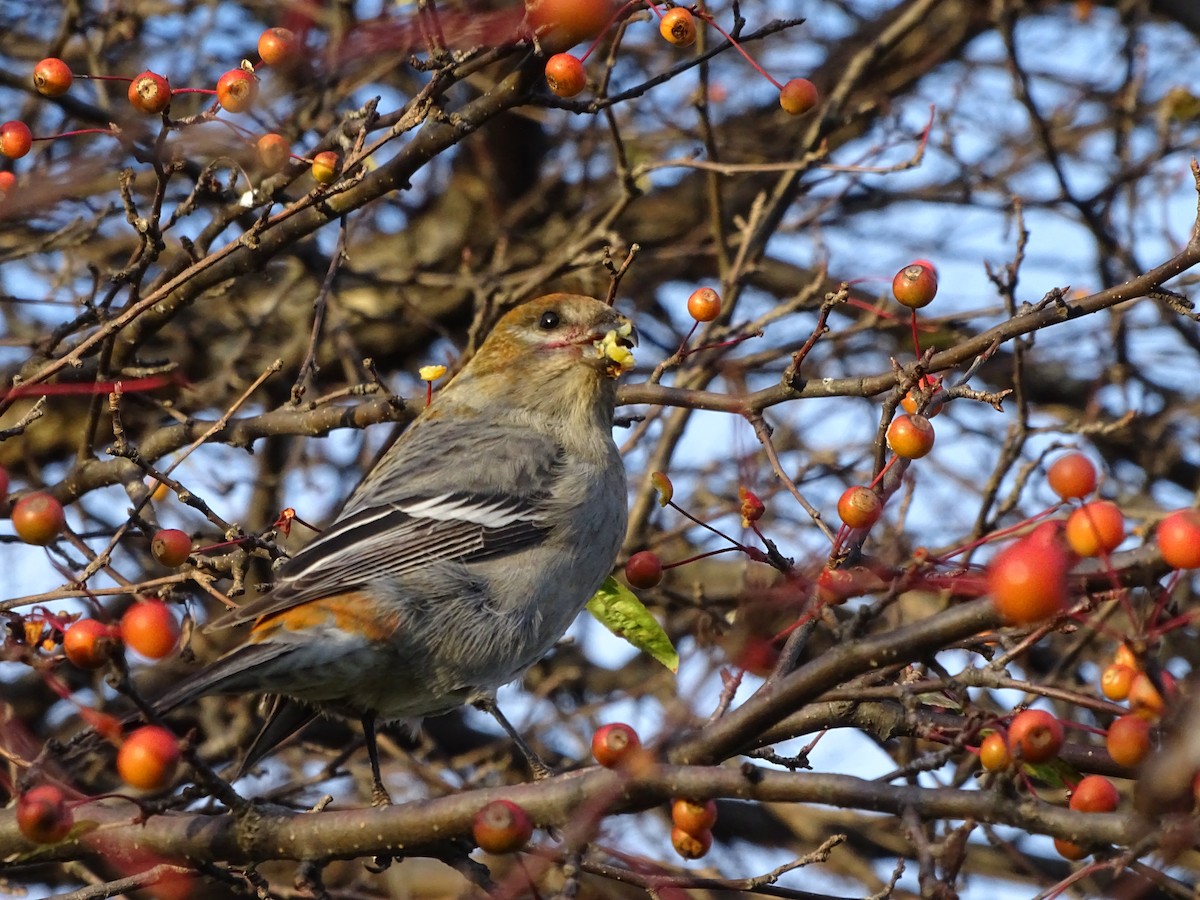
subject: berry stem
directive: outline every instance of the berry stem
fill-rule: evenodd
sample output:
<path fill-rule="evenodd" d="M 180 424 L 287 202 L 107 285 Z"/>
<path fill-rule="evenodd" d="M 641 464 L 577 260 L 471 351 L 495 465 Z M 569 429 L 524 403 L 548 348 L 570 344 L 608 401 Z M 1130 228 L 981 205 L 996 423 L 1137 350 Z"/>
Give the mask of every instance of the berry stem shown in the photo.
<path fill-rule="evenodd" d="M 704 12 L 696 11 L 695 15 L 715 29 L 730 42 L 733 47 L 745 58 L 750 65 L 764 77 L 777 89 L 782 91 L 783 85 L 762 68 L 734 37 L 717 23 L 712 16 Z"/>

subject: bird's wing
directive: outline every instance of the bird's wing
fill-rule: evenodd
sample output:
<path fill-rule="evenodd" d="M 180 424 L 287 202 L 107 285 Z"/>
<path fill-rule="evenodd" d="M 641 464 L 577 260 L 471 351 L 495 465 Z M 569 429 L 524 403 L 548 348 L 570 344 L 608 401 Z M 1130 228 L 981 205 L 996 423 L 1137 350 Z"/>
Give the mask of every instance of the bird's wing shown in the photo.
<path fill-rule="evenodd" d="M 339 520 L 282 566 L 271 591 L 213 622 L 211 628 L 226 627 L 282 612 L 305 602 L 351 592 L 374 580 L 401 576 L 437 562 L 467 563 L 509 553 L 540 543 L 549 530 L 539 496 L 486 495 L 455 492 L 365 508 Z"/>

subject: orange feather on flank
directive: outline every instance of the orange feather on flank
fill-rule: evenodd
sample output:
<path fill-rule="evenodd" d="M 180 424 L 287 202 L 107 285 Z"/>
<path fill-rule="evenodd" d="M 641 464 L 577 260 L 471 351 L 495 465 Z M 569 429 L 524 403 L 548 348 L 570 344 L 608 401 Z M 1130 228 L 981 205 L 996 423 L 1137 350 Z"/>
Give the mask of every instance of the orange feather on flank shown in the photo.
<path fill-rule="evenodd" d="M 390 639 L 399 624 L 399 615 L 379 615 L 379 606 L 373 603 L 361 592 L 352 592 L 313 601 L 262 617 L 253 626 L 249 639 L 254 642 L 260 642 L 274 635 L 281 629 L 296 633 L 302 633 L 310 629 L 317 631 L 323 626 L 330 626 L 343 633 L 360 635 L 369 641 L 385 641 Z"/>

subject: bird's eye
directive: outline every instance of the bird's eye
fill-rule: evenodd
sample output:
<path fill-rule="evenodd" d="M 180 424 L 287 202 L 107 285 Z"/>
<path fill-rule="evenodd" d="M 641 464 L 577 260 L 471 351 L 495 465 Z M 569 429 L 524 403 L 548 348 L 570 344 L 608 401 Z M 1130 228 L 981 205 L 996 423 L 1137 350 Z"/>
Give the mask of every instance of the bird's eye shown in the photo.
<path fill-rule="evenodd" d="M 549 331 L 557 327 L 560 323 L 560 317 L 558 313 L 553 311 L 546 311 L 540 316 L 539 325 L 541 329 Z"/>

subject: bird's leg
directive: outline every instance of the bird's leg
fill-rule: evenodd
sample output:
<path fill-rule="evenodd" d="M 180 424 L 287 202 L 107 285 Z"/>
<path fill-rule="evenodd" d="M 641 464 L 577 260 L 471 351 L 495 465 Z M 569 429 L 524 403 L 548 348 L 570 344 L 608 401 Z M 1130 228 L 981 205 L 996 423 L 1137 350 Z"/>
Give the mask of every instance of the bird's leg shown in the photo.
<path fill-rule="evenodd" d="M 384 807 L 392 804 L 392 800 L 382 781 L 377 745 L 374 714 L 368 713 L 360 717 L 373 776 L 372 801 L 372 807 Z"/>
<path fill-rule="evenodd" d="M 514 727 L 501 712 L 493 699 L 488 698 L 474 702 L 477 709 L 489 713 L 509 736 L 525 758 L 535 780 L 541 780 L 551 776 L 555 773 L 524 740 Z"/>

